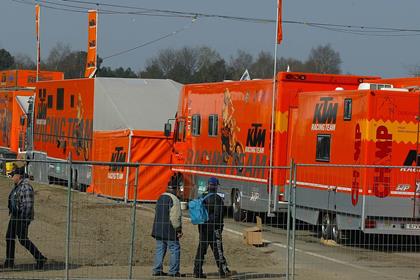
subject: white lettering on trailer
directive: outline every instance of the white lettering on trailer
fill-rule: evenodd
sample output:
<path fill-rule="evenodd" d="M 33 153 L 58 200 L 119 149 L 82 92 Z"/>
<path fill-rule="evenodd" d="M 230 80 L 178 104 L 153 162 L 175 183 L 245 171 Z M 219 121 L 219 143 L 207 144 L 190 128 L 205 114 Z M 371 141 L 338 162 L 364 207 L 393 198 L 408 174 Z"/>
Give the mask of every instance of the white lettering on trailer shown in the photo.
<path fill-rule="evenodd" d="M 404 191 L 402 192 L 409 190 L 410 188 L 410 184 L 399 184 L 396 189 L 398 191 Z"/>
<path fill-rule="evenodd" d="M 46 119 L 37 119 L 36 122 L 37 125 L 46 125 Z"/>
<path fill-rule="evenodd" d="M 311 130 L 316 131 L 334 131 L 336 127 L 336 124 L 321 124 L 315 123 L 317 124 L 312 124 Z"/>
<path fill-rule="evenodd" d="M 112 172 L 108 173 L 108 179 L 119 180 L 123 179 L 123 175 L 124 177 L 123 173 L 110 173 Z"/>
<path fill-rule="evenodd" d="M 256 201 L 260 198 L 260 194 L 257 192 L 251 192 L 250 202 L 251 201 Z"/>
<path fill-rule="evenodd" d="M 260 148 L 262 147 L 252 147 L 246 146 L 245 148 L 245 152 L 250 153 L 264 153 L 264 147 Z"/>
<path fill-rule="evenodd" d="M 420 168 L 410 167 L 404 167 L 399 169 L 401 170 L 399 171 L 404 172 L 420 172 Z"/>

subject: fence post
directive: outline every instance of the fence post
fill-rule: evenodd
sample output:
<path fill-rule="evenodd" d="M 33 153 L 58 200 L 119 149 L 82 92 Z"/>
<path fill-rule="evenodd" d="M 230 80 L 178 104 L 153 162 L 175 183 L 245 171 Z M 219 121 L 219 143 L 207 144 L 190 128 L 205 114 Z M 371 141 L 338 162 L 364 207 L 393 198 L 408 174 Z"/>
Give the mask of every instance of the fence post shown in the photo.
<path fill-rule="evenodd" d="M 67 195 L 67 212 L 66 233 L 66 243 L 65 262 L 65 280 L 69 279 L 69 269 L 70 251 L 70 247 L 71 225 L 71 200 L 72 172 L 72 156 L 71 151 L 69 154 L 67 163 L 68 167 L 68 177 L 67 188 L 68 186 Z"/>
<path fill-rule="evenodd" d="M 289 187 L 288 192 L 287 217 L 286 215 L 287 221 L 287 260 L 286 275 L 286 279 L 289 280 L 290 268 L 290 237 L 291 239 L 290 230 L 291 208 L 290 205 L 292 201 L 291 197 L 293 181 L 294 171 L 294 162 L 292 158 L 290 165 L 290 166 Z"/>
<path fill-rule="evenodd" d="M 292 280 L 294 280 L 295 274 L 295 262 L 296 242 L 296 205 L 297 201 L 296 197 L 297 175 L 297 166 L 295 163 L 294 167 L 293 178 L 292 190 L 293 188 L 293 208 L 292 206 L 293 215 L 292 222 L 293 220 L 292 237 L 292 241 L 293 239 L 292 246 Z"/>
<path fill-rule="evenodd" d="M 128 279 L 132 279 L 132 273 L 133 267 L 132 269 L 133 263 L 133 259 L 135 243 L 135 239 L 136 221 L 136 207 L 137 201 L 138 181 L 139 165 L 137 164 L 135 173 L 134 190 L 134 199 L 132 205 L 132 218 L 131 237 L 130 244 L 129 265 L 129 274 Z"/>

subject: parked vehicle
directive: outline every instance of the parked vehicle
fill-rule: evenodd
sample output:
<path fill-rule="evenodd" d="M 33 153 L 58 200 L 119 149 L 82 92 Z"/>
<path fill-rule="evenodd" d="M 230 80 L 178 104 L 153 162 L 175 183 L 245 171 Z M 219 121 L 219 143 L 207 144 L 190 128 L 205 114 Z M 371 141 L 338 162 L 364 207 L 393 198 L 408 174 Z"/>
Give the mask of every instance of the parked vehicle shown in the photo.
<path fill-rule="evenodd" d="M 314 225 L 322 224 L 322 237 L 340 242 L 346 237 L 345 233 L 350 230 L 361 230 L 368 233 L 420 235 L 420 193 L 419 160 L 419 151 L 420 79 L 416 78 L 371 81 L 361 84 L 357 90 L 346 90 L 323 92 L 312 92 L 299 95 L 297 108 L 291 110 L 291 116 L 293 131 L 289 138 L 291 142 L 290 156 L 299 164 L 296 176 L 296 192 L 295 199 L 297 207 L 296 218 Z"/>
<path fill-rule="evenodd" d="M 29 110 L 30 99 L 34 96 L 36 80 L 36 71 L 30 70 L 6 70 L 0 72 L 0 157 L 5 158 L 15 158 L 20 151 L 25 151 L 27 147 L 27 131 L 28 123 L 32 120 L 31 115 L 28 114 Z M 57 72 L 41 71 L 38 77 L 42 80 L 57 79 L 63 79 L 63 73 Z"/>
<path fill-rule="evenodd" d="M 273 80 L 232 81 L 215 83 L 185 85 L 180 96 L 174 131 L 174 145 L 171 163 L 178 165 L 172 170 L 178 173 L 184 185 L 184 199 L 190 199 L 203 191 L 209 176 L 218 177 L 221 185 L 219 189 L 224 196 L 226 206 L 233 206 L 234 220 L 242 220 L 245 210 L 272 213 L 284 210 L 287 204 L 285 195 L 286 175 L 290 172 L 286 167 L 290 164 L 288 155 L 291 145 L 289 138 L 292 112 L 298 105 L 298 97 L 309 91 L 331 91 L 337 88 L 349 90 L 357 89 L 360 83 L 376 78 L 372 77 L 345 75 L 332 75 L 284 72 L 278 74 L 273 99 Z M 270 171 L 269 166 L 284 167 Z M 168 134 L 169 124 L 164 126 Z M 201 167 L 195 167 L 190 165 L 204 165 Z M 274 124 L 270 121 L 274 115 Z M 272 145 L 270 139 L 274 139 Z"/>
<path fill-rule="evenodd" d="M 98 161 L 109 162 L 122 162 L 167 163 L 170 159 L 172 144 L 171 139 L 165 137 L 161 131 L 161 124 L 167 119 L 174 116 L 181 85 L 171 80 L 149 79 L 90 78 L 69 80 L 38 82 L 34 107 L 34 149 L 27 152 L 28 158 L 56 161 L 50 164 L 38 163 L 31 163 L 31 172 L 36 181 L 47 182 L 58 181 L 67 182 L 70 175 L 66 162 L 70 154 L 74 162 Z M 75 188 L 115 198 L 128 200 L 132 198 L 134 177 L 134 168 L 131 174 L 129 168 L 118 166 L 102 167 L 89 164 L 72 164 L 72 180 Z M 141 178 L 142 188 L 138 193 L 138 200 L 156 200 L 166 187 L 166 183 L 171 176 L 169 167 L 142 168 Z"/>

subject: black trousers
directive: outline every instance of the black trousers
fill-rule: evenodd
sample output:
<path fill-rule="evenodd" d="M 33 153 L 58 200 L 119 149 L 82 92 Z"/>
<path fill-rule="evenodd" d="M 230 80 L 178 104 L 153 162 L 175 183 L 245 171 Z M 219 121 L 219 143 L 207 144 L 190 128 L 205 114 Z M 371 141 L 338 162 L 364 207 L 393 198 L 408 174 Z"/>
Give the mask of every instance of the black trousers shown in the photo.
<path fill-rule="evenodd" d="M 205 224 L 203 225 L 199 225 L 199 244 L 198 246 L 194 264 L 194 274 L 203 274 L 202 267 L 204 262 L 204 258 L 207 252 L 208 247 L 210 246 L 220 273 L 223 274 L 228 272 L 227 262 L 224 255 L 222 237 L 222 229 L 217 229 L 211 226 Z"/>
<path fill-rule="evenodd" d="M 43 259 L 44 257 L 34 244 L 29 240 L 28 233 L 28 228 L 30 224 L 30 220 L 21 220 L 12 217 L 9 222 L 7 231 L 6 236 L 6 262 L 14 263 L 15 251 L 15 240 L 17 236 L 21 245 L 27 249 L 33 256 L 37 260 Z"/>

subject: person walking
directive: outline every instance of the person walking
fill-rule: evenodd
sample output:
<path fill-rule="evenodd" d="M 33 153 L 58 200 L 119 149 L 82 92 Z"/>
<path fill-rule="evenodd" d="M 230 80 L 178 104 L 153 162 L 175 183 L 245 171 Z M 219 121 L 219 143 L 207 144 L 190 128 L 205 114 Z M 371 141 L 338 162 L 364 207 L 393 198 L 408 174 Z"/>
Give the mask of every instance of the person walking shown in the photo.
<path fill-rule="evenodd" d="M 161 276 L 182 277 L 183 275 L 179 272 L 180 268 L 180 245 L 179 240 L 182 236 L 182 217 L 180 201 L 177 196 L 179 188 L 174 175 L 168 183 L 167 191 L 160 196 L 156 204 L 154 221 L 153 225 L 152 236 L 156 241 L 156 249 L 153 269 L 152 274 L 154 276 Z M 170 255 L 169 273 L 165 273 L 163 270 L 163 262 L 167 249 L 169 247 Z"/>
<path fill-rule="evenodd" d="M 213 253 L 219 272 L 219 277 L 224 278 L 231 275 L 224 255 L 222 239 L 222 234 L 224 223 L 223 211 L 224 203 L 223 198 L 217 194 L 219 183 L 218 179 L 214 177 L 210 177 L 207 184 L 208 190 L 208 194 L 204 194 L 205 196 L 203 203 L 208 213 L 209 220 L 206 223 L 198 225 L 199 233 L 199 242 L 194 263 L 194 269 L 193 273 L 195 278 L 206 278 L 206 276 L 203 272 L 202 268 L 207 250 L 209 245 Z"/>
<path fill-rule="evenodd" d="M 14 268 L 15 250 L 15 240 L 17 236 L 21 245 L 23 246 L 32 254 L 36 261 L 35 269 L 43 269 L 45 263 L 47 259 L 37 248 L 31 241 L 28 236 L 28 229 L 31 222 L 34 218 L 34 193 L 33 188 L 30 184 L 28 178 L 25 178 L 25 166 L 19 166 L 15 162 L 13 169 L 10 174 L 14 183 L 14 187 L 10 193 L 8 199 L 8 205 L 10 218 L 6 235 L 6 259 L 4 264 L 4 268 Z"/>

